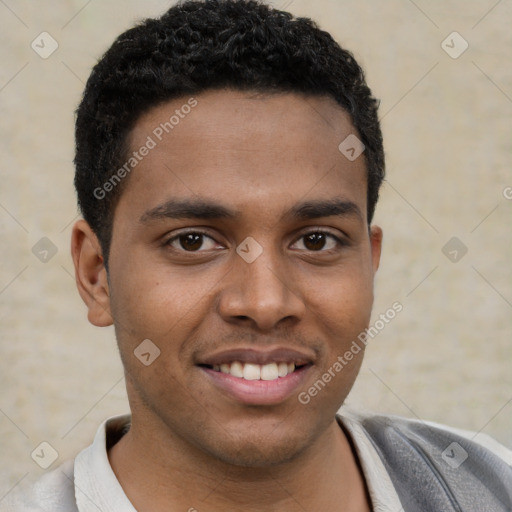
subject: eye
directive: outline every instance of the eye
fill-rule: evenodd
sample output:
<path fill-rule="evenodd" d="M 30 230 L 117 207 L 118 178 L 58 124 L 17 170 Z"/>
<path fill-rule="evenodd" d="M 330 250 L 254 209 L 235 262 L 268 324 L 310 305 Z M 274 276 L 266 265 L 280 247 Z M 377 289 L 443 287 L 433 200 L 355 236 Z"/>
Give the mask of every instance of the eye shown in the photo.
<path fill-rule="evenodd" d="M 293 244 L 292 248 L 300 250 L 314 251 L 318 252 L 332 250 L 341 244 L 340 240 L 333 235 L 323 232 L 314 232 L 302 236 Z"/>
<path fill-rule="evenodd" d="M 191 232 L 182 234 L 170 239 L 166 244 L 176 250 L 183 250 L 189 252 L 195 252 L 211 250 L 217 248 L 218 246 L 217 242 L 212 238 L 200 232 Z"/>

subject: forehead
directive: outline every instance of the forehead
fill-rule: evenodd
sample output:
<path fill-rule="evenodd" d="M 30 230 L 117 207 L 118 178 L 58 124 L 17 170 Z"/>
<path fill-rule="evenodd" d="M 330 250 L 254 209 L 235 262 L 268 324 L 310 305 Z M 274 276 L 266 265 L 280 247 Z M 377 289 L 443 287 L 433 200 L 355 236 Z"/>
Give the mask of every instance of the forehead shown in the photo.
<path fill-rule="evenodd" d="M 227 90 L 205 92 L 193 97 L 183 97 L 160 105 L 152 109 L 139 119 L 130 136 L 130 152 L 145 153 L 131 174 L 123 196 L 130 196 L 131 201 L 158 204 L 168 196 L 184 198 L 192 196 L 228 201 L 235 209 L 242 210 L 254 203 L 282 205 L 283 210 L 289 208 L 299 200 L 330 198 L 340 196 L 358 203 L 362 212 L 366 211 L 366 168 L 364 156 L 351 161 L 339 150 L 339 146 L 349 135 L 358 136 L 349 116 L 332 98 L 305 96 L 293 93 L 265 94 Z"/>

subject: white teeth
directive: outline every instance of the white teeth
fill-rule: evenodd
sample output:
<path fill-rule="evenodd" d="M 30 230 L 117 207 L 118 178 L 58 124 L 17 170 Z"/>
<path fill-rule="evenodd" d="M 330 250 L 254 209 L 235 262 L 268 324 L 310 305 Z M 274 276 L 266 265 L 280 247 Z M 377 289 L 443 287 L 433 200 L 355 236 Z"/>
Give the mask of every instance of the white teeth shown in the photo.
<path fill-rule="evenodd" d="M 224 363 L 220 365 L 214 365 L 213 370 L 239 378 L 242 378 L 246 380 L 261 380 L 270 381 L 285 377 L 296 370 L 295 364 L 283 362 L 277 363 L 270 363 L 263 365 L 248 363 L 242 363 L 238 361 L 231 363 Z"/>
<path fill-rule="evenodd" d="M 283 377 L 287 375 L 288 373 L 288 364 L 283 362 L 280 362 L 278 366 L 278 375 L 279 377 Z"/>
<path fill-rule="evenodd" d="M 268 381 L 277 379 L 279 376 L 278 371 L 278 367 L 276 363 L 272 363 L 261 366 L 261 380 L 265 380 Z"/>
<path fill-rule="evenodd" d="M 236 361 L 231 364 L 230 372 L 232 376 L 239 378 L 243 378 L 244 376 L 244 367 L 241 362 Z"/>
<path fill-rule="evenodd" d="M 261 368 L 259 365 L 255 364 L 246 363 L 244 366 L 243 373 L 243 378 L 246 380 L 259 380 L 261 375 Z"/>

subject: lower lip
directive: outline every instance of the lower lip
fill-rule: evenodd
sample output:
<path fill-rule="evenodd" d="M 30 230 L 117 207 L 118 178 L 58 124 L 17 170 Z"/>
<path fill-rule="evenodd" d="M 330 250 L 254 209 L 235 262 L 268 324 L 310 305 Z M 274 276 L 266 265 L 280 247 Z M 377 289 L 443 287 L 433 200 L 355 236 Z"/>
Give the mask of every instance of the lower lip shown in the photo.
<path fill-rule="evenodd" d="M 269 381 L 259 380 L 248 380 L 213 370 L 209 368 L 200 367 L 216 386 L 233 399 L 244 404 L 251 405 L 275 405 L 283 402 L 291 396 L 298 394 L 299 391 L 303 384 L 310 366 L 306 365 L 298 369 L 284 377 Z"/>

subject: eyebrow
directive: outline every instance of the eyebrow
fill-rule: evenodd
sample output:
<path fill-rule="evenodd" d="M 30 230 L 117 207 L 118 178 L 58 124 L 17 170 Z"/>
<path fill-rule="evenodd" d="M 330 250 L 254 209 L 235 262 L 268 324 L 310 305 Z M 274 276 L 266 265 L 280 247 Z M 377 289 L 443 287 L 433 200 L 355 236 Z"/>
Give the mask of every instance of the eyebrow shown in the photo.
<path fill-rule="evenodd" d="M 145 212 L 138 220 L 142 223 L 148 223 L 152 221 L 169 218 L 176 219 L 234 219 L 241 213 L 214 202 L 200 199 L 198 200 L 185 200 L 171 199 Z M 284 214 L 283 218 L 297 218 L 303 220 L 308 220 L 325 217 L 336 216 L 354 216 L 363 219 L 361 211 L 357 204 L 351 201 L 340 199 L 333 199 L 331 200 L 320 200 L 304 202 L 294 206 Z"/>
<path fill-rule="evenodd" d="M 298 218 L 305 220 L 334 216 L 353 216 L 357 217 L 361 220 L 363 220 L 363 215 L 358 205 L 352 201 L 340 199 L 328 200 L 308 201 L 295 206 L 285 215 Z"/>
<path fill-rule="evenodd" d="M 195 219 L 209 219 L 232 218 L 236 217 L 236 212 L 216 203 L 203 200 L 183 200 L 171 199 L 149 210 L 142 215 L 139 220 L 142 223 L 147 223 L 153 221 L 167 218 L 180 219 L 188 218 Z"/>

